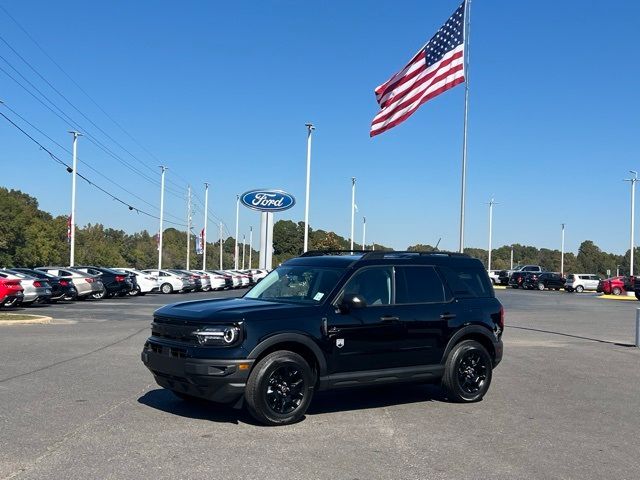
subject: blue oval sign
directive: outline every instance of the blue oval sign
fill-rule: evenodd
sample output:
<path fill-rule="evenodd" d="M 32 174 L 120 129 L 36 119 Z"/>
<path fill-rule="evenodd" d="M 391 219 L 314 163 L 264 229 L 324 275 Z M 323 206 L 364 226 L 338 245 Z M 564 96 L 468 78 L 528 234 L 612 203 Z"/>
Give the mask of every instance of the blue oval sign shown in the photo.
<path fill-rule="evenodd" d="M 251 209 L 267 212 L 274 212 L 287 210 L 295 205 L 295 198 L 290 194 L 281 190 L 258 189 L 243 193 L 240 197 L 242 204 Z"/>

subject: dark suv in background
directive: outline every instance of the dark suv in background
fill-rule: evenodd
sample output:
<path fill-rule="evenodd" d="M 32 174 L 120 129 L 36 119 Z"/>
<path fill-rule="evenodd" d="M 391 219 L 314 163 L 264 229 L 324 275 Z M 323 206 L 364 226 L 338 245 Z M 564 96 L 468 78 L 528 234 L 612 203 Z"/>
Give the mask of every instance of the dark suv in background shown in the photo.
<path fill-rule="evenodd" d="M 134 286 L 128 275 L 108 268 L 91 266 L 74 266 L 73 268 L 82 272 L 99 277 L 104 285 L 104 290 L 93 294 L 92 297 L 96 299 L 100 299 L 117 295 L 123 295 L 127 294 L 134 289 Z"/>
<path fill-rule="evenodd" d="M 407 252 L 307 252 L 282 264 L 241 298 L 192 301 L 165 306 L 155 312 L 150 337 L 145 343 L 141 356 L 158 384 L 186 400 L 198 397 L 239 406 L 245 403 L 252 416 L 265 425 L 291 424 L 303 417 L 315 391 L 360 386 L 407 382 L 440 382 L 452 402 L 473 402 L 483 398 L 491 382 L 493 368 L 502 360 L 504 312 L 482 263 L 463 254 Z"/>

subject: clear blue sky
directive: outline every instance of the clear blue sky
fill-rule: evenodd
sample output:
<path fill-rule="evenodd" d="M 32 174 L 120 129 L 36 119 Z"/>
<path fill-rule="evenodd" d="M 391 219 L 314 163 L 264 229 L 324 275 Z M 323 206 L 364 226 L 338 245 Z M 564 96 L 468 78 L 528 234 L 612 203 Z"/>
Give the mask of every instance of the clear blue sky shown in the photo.
<path fill-rule="evenodd" d="M 121 186 L 155 205 L 150 207 L 81 165 L 78 170 L 132 204 L 157 215 L 159 198 L 157 159 L 168 165 L 167 185 L 183 194 L 188 180 L 203 199 L 203 181 L 211 182 L 210 210 L 234 231 L 236 194 L 257 187 L 282 188 L 297 196 L 297 206 L 275 218 L 303 219 L 307 121 L 317 125 L 313 146 L 311 226 L 350 235 L 350 177 L 357 177 L 358 224 L 356 238 L 360 242 L 362 214 L 368 218 L 367 240 L 401 248 L 418 243 L 434 244 L 442 236 L 441 248 L 457 249 L 463 104 L 462 85 L 427 103 L 405 123 L 371 140 L 368 126 L 377 109 L 372 89 L 398 70 L 453 12 L 459 0 L 385 2 L 366 1 L 152 2 L 21 1 L 1 3 L 97 103 L 158 158 L 152 157 L 117 127 L 0 10 L 0 35 L 89 118 L 137 158 L 132 158 L 77 113 L 0 42 L 0 54 L 113 152 L 153 178 L 153 183 L 132 172 L 84 138 L 79 141 L 79 157 Z M 567 223 L 567 250 L 576 250 L 581 241 L 589 238 L 608 251 L 623 252 L 628 248 L 629 186 L 621 181 L 630 169 L 640 170 L 637 23 L 640 7 L 636 1 L 550 1 L 524 2 L 474 0 L 472 10 L 471 80 L 467 220 L 467 246 L 487 247 L 488 199 L 495 194 L 494 245 L 522 243 L 559 249 L 561 223 Z M 0 118 L 0 184 L 36 195 L 43 210 L 65 215 L 70 209 L 70 175 Z M 129 231 L 157 231 L 157 221 L 131 212 L 88 185 L 79 182 L 77 223 L 100 223 Z M 57 118 L 0 71 L 0 99 L 66 147 L 70 146 L 69 123 Z M 168 193 L 166 211 L 181 220 L 187 207 L 180 196 Z M 241 208 L 241 234 L 260 227 L 257 213 Z M 46 146 L 70 162 L 70 155 L 36 133 Z M 196 231 L 202 227 L 202 207 L 197 206 Z"/>

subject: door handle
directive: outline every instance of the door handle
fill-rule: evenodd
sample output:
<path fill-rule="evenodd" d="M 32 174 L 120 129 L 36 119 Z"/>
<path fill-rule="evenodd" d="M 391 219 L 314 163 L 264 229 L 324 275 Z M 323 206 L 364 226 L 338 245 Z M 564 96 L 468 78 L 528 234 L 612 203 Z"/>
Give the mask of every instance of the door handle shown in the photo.
<path fill-rule="evenodd" d="M 444 320 L 448 320 L 456 318 L 456 314 L 448 313 L 444 313 L 440 315 L 440 319 Z"/>
<path fill-rule="evenodd" d="M 400 318 L 396 316 L 383 316 L 379 318 L 382 323 L 398 323 L 400 320 Z"/>

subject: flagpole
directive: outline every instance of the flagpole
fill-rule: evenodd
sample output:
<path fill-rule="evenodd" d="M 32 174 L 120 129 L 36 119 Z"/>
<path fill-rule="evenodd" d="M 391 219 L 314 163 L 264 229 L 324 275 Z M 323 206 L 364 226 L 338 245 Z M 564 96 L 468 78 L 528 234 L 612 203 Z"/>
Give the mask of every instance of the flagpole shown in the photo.
<path fill-rule="evenodd" d="M 459 252 L 464 253 L 464 238 L 466 187 L 467 153 L 467 136 L 468 114 L 469 88 L 469 72 L 470 32 L 470 8 L 471 0 L 465 0 L 464 29 L 464 38 L 465 84 L 464 117 L 463 136 L 462 170 L 461 189 L 460 221 L 459 244 Z"/>

